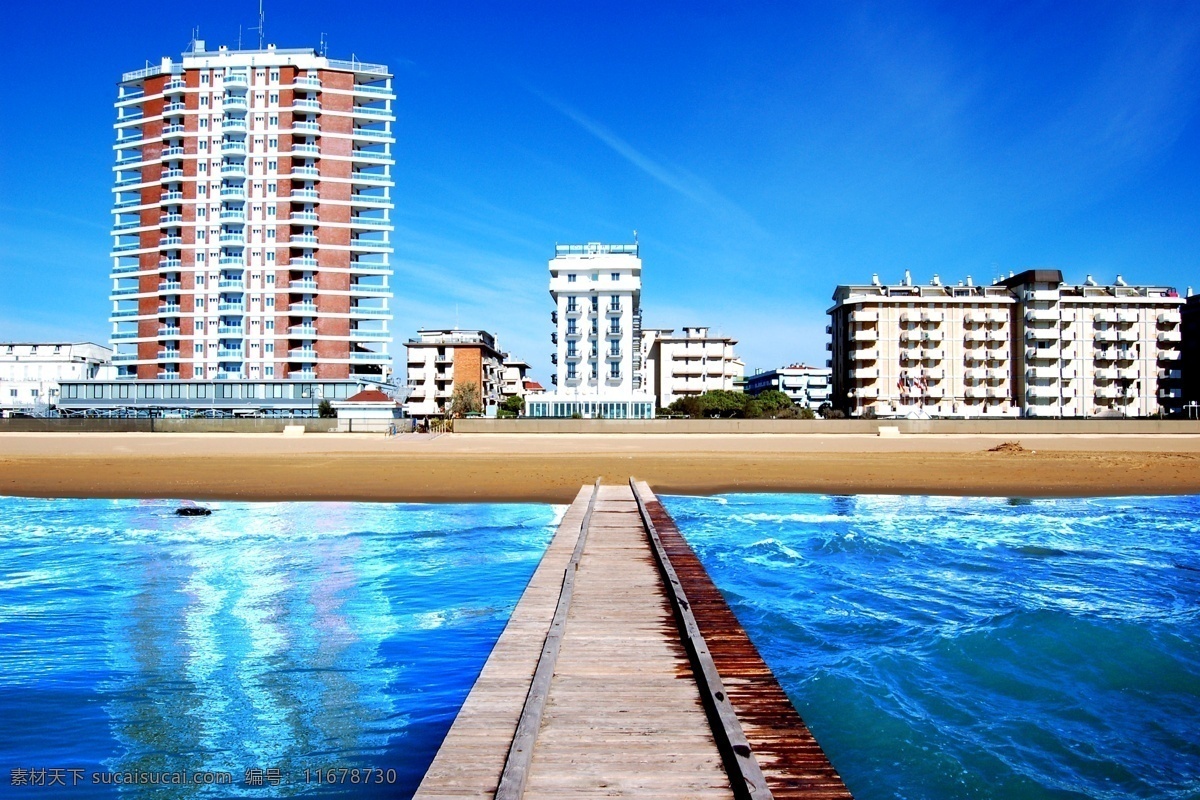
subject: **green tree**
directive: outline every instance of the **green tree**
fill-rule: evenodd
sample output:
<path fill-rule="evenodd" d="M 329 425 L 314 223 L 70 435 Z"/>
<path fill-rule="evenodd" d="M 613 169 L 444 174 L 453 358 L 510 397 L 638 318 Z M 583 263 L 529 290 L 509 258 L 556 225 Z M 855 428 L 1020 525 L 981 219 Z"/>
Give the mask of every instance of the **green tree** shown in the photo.
<path fill-rule="evenodd" d="M 515 416 L 523 412 L 525 402 L 523 398 L 517 395 L 513 395 L 506 398 L 501 406 L 501 409 L 511 413 Z"/>
<path fill-rule="evenodd" d="M 482 402 L 480 388 L 475 382 L 467 381 L 455 385 L 452 394 L 450 402 L 447 408 L 447 416 L 451 418 L 461 418 L 470 413 L 478 413 L 482 411 Z"/>
<path fill-rule="evenodd" d="M 336 411 L 333 407 L 331 402 L 326 399 L 322 399 L 319 403 L 317 409 L 319 418 L 332 418 L 336 417 Z"/>
<path fill-rule="evenodd" d="M 759 404 L 765 414 L 769 416 L 776 412 L 791 408 L 793 404 L 791 399 L 782 391 L 775 389 L 771 389 L 762 392 L 754 396 L 754 400 Z"/>

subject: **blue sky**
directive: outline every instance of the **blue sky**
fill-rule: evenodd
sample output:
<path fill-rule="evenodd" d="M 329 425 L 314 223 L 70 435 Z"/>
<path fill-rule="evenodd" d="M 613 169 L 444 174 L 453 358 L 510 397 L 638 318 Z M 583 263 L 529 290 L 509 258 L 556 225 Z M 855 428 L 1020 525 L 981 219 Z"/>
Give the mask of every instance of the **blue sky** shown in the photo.
<path fill-rule="evenodd" d="M 629 241 L 638 230 L 644 265 L 643 314 L 647 327 L 705 325 L 735 338 L 749 370 L 802 360 L 823 364 L 825 312 L 836 283 L 897 280 L 907 267 L 917 280 L 990 279 L 1031 266 L 1060 268 L 1069 280 L 1096 279 L 1200 286 L 1200 3 L 1187 3 L 542 3 L 375 3 L 341 13 L 337 4 L 266 0 L 266 40 L 282 47 L 315 46 L 326 33 L 331 55 L 390 64 L 396 76 L 395 348 L 419 327 L 486 328 L 546 380 L 551 349 L 546 263 L 555 242 Z M 119 73 L 183 50 L 195 25 L 210 47 L 237 43 L 238 25 L 254 26 L 258 9 L 252 0 L 184 5 L 126 1 L 117 9 L 105 3 L 11 3 L 5 11 L 8 70 L 0 95 L 0 339 L 107 339 L 113 102 Z"/>

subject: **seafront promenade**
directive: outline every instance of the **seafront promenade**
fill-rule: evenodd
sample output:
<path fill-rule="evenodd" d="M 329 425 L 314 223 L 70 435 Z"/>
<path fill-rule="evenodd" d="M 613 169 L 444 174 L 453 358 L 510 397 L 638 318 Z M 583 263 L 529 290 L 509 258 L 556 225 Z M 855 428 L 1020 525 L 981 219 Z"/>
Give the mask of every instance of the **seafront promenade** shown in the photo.
<path fill-rule="evenodd" d="M 416 794 L 416 798 L 539 798 L 635 796 L 661 798 L 846 798 L 850 795 L 647 485 L 599 485 L 581 488 Z"/>
<path fill-rule="evenodd" d="M 197 499 L 418 501 L 522 501 L 568 503 L 597 475 L 637 474 L 665 495 L 760 491 L 838 494 L 927 494 L 1005 496 L 1078 496 L 1200 493 L 1200 425 L 1195 433 L 1145 434 L 905 434 L 891 438 L 868 434 L 489 434 L 399 435 L 313 433 L 291 437 L 280 434 L 0 433 L 0 495 L 60 497 L 173 497 Z"/>

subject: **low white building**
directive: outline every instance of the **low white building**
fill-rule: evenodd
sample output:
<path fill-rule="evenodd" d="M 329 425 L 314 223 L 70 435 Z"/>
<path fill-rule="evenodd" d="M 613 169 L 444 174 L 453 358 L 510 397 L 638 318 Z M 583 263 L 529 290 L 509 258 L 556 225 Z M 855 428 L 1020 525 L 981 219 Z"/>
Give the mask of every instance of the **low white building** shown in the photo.
<path fill-rule="evenodd" d="M 708 327 L 682 327 L 682 335 L 675 335 L 674 329 L 646 329 L 642 331 L 642 349 L 646 375 L 646 388 L 655 395 L 659 409 L 665 407 L 682 397 L 697 396 L 712 390 L 741 390 L 745 367 L 734 351 L 735 340 L 729 337 L 710 335 Z"/>
<path fill-rule="evenodd" d="M 369 389 L 360 392 L 346 399 L 332 402 L 337 415 L 339 432 L 361 433 L 374 432 L 394 432 L 398 423 L 402 416 L 402 405 L 392 397 L 376 389 Z"/>
<path fill-rule="evenodd" d="M 519 358 L 507 357 L 503 363 L 500 392 L 502 396 L 502 400 L 512 396 L 525 397 L 527 393 L 526 384 L 528 380 L 527 376 L 531 365 Z"/>
<path fill-rule="evenodd" d="M 15 343 L 0 343 L 0 412 L 6 415 L 16 412 L 41 414 L 58 403 L 61 382 L 70 380 L 105 379 L 112 377 L 112 349 L 91 343 L 52 342 L 48 343 Z"/>
<path fill-rule="evenodd" d="M 758 372 L 746 378 L 745 389 L 747 394 L 756 395 L 769 390 L 778 390 L 787 395 L 795 405 L 815 410 L 830 399 L 832 369 L 811 367 L 804 364 L 794 364 L 772 370 Z"/>

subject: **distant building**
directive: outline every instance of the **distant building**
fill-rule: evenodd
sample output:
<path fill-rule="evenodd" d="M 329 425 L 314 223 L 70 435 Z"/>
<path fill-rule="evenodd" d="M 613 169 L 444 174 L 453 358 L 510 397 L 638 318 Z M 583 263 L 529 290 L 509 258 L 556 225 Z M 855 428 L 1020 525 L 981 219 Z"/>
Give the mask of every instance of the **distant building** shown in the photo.
<path fill-rule="evenodd" d="M 280 380 L 240 381 L 218 380 L 213 381 L 165 379 L 161 380 L 113 379 L 97 379 L 62 382 L 58 408 L 63 414 L 99 417 L 198 417 L 221 418 L 246 417 L 317 417 L 322 400 L 333 402 L 347 399 L 365 389 L 377 389 L 380 383 L 372 379 L 321 382 Z"/>
<path fill-rule="evenodd" d="M 554 256 L 549 262 L 551 298 L 556 306 L 550 317 L 556 328 L 550 337 L 556 348 L 552 360 L 558 371 L 550 378 L 556 389 L 527 403 L 526 414 L 532 417 L 560 417 L 651 418 L 654 414 L 654 396 L 646 391 L 641 349 L 641 263 L 638 244 L 556 245 Z"/>
<path fill-rule="evenodd" d="M 658 407 L 663 408 L 683 397 L 698 396 L 708 391 L 717 390 L 741 391 L 745 365 L 736 355 L 733 348 L 737 341 L 729 337 L 711 336 L 707 327 L 683 327 L 681 336 L 676 336 L 673 329 L 647 329 L 642 332 L 642 337 L 647 389 L 655 395 Z"/>
<path fill-rule="evenodd" d="M 1189 417 L 1200 417 L 1200 295 L 1192 295 L 1190 288 L 1185 303 L 1181 310 L 1181 356 L 1179 370 L 1168 370 L 1166 377 L 1179 380 L 1185 415 Z"/>
<path fill-rule="evenodd" d="M 310 49 L 208 50 L 198 41 L 178 60 L 166 59 L 123 75 L 118 85 L 112 232 L 111 338 L 120 377 L 131 379 L 386 381 L 391 368 L 390 285 L 393 90 L 390 71 L 384 65 L 330 59 Z"/>
<path fill-rule="evenodd" d="M 455 388 L 467 383 L 473 383 L 479 388 L 484 414 L 492 415 L 505 396 L 505 365 L 508 355 L 499 350 L 494 335 L 485 331 L 464 331 L 448 329 L 426 329 L 418 331 L 418 337 L 407 342 L 407 371 L 409 394 L 406 410 L 410 417 L 421 418 L 445 415 Z"/>
<path fill-rule="evenodd" d="M 1127 285 L 1119 276 L 1112 285 L 1099 285 L 1089 277 L 1082 286 L 1065 285 L 1058 270 L 1030 270 L 986 286 L 942 285 L 936 276 L 930 286 L 915 286 L 907 275 L 900 284 L 841 285 L 836 288 L 829 329 L 834 404 L 857 416 L 869 412 L 881 416 L 1031 416 L 1046 417 L 1144 416 L 1176 409 L 1183 400 L 1178 380 L 1180 357 L 1180 307 L 1184 302 L 1171 287 Z"/>
<path fill-rule="evenodd" d="M 781 391 L 789 397 L 795 405 L 816 410 L 819 406 L 828 401 L 831 395 L 831 369 L 811 367 L 803 364 L 793 364 L 768 371 L 758 372 L 746 378 L 745 390 L 747 394 L 756 395 L 769 390 Z"/>
<path fill-rule="evenodd" d="M 530 364 L 520 359 L 507 356 L 503 364 L 502 381 L 500 392 L 502 400 L 512 396 L 524 397 L 526 393 L 527 374 L 530 369 Z"/>
<path fill-rule="evenodd" d="M 112 370 L 110 349 L 96 344 L 60 342 L 40 343 L 14 343 L 0 343 L 0 412 L 6 415 L 16 413 L 44 414 L 58 403 L 62 381 L 83 380 L 108 377 Z"/>

